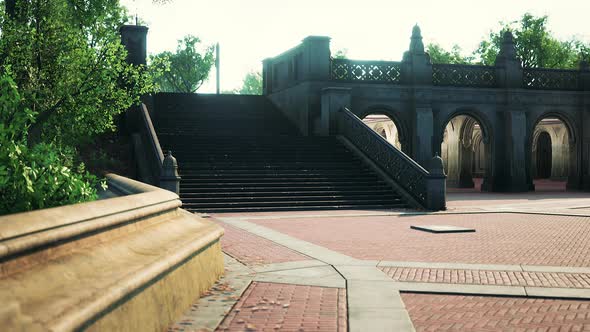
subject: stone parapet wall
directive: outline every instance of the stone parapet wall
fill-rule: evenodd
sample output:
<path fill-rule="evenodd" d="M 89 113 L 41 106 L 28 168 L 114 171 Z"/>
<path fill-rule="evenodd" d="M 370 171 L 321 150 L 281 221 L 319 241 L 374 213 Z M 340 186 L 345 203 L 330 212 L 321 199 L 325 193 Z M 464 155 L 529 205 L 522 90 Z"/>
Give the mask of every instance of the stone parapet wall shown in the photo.
<path fill-rule="evenodd" d="M 0 301 L 7 306 L 0 313 L 0 326 L 9 330 L 42 331 L 87 330 L 129 330 L 154 331 L 164 329 L 223 274 L 223 259 L 219 242 L 224 230 L 211 221 L 200 218 L 181 209 L 179 197 L 173 193 L 115 175 L 109 175 L 108 180 L 113 192 L 126 196 L 85 203 L 0 217 Z"/>

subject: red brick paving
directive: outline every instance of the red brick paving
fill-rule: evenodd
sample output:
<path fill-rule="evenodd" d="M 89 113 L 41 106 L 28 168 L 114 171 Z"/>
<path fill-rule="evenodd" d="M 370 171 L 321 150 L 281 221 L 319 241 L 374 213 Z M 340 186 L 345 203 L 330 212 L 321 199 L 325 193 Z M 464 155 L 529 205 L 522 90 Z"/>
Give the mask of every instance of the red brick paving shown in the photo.
<path fill-rule="evenodd" d="M 515 264 L 590 267 L 590 217 L 513 214 L 457 214 L 453 215 L 392 216 L 337 217 L 254 220 L 250 221 L 289 235 L 359 259 L 401 261 L 440 262 L 453 262 L 487 264 Z M 434 234 L 410 229 L 410 225 L 451 225 L 476 229 L 476 233 Z"/>
<path fill-rule="evenodd" d="M 244 264 L 249 265 L 277 263 L 296 261 L 309 260 L 310 258 L 275 243 L 269 240 L 260 237 L 235 227 L 220 222 L 220 225 L 225 229 L 225 233 L 221 240 L 222 250 Z"/>
<path fill-rule="evenodd" d="M 417 331 L 590 331 L 590 301 L 572 300 L 555 300 L 509 297 L 442 295 L 406 293 L 401 295 Z"/>
<path fill-rule="evenodd" d="M 216 331 L 342 331 L 347 331 L 346 294 L 345 289 L 283 284 L 253 282 Z"/>
<path fill-rule="evenodd" d="M 590 288 L 590 274 L 560 273 L 527 272 L 468 270 L 435 269 L 415 268 L 391 267 L 381 267 L 380 269 L 393 279 L 397 281 L 408 282 L 420 282 L 462 284 L 491 285 L 536 287 L 582 288 Z"/>

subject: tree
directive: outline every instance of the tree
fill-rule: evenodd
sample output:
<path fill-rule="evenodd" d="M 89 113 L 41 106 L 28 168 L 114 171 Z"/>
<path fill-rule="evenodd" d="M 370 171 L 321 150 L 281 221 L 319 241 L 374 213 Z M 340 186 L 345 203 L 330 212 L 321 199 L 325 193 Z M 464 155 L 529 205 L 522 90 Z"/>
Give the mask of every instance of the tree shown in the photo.
<path fill-rule="evenodd" d="M 175 92 L 194 93 L 203 83 L 208 77 L 210 71 L 214 63 L 213 46 L 208 46 L 202 51 L 198 51 L 198 46 L 201 42 L 200 38 L 189 35 L 178 41 L 176 52 L 174 53 L 167 51 L 161 53 L 150 57 L 150 65 L 156 73 L 154 76 L 156 85 L 159 90 L 165 92 Z"/>
<path fill-rule="evenodd" d="M 461 53 L 461 49 L 458 45 L 454 45 L 451 50 L 452 51 L 447 51 L 438 44 L 431 44 L 433 43 L 427 45 L 427 52 L 429 55 L 432 63 L 439 64 L 467 64 L 472 63 L 474 57 L 464 56 Z"/>
<path fill-rule="evenodd" d="M 0 68 L 2 95 L 0 105 L 0 213 L 12 212 L 60 205 L 88 200 L 96 197 L 96 178 L 88 174 L 81 163 L 76 164 L 77 156 L 76 148 L 95 135 L 115 129 L 114 118 L 139 100 L 139 96 L 151 90 L 150 79 L 142 67 L 126 64 L 126 49 L 121 45 L 118 28 L 127 21 L 126 13 L 117 0 L 56 0 L 46 1 L 12 0 L 0 1 L 0 5 L 7 11 L 0 13 Z"/>
<path fill-rule="evenodd" d="M 334 59 L 347 59 L 348 49 L 344 48 L 346 49 L 343 49 L 337 50 L 333 56 Z"/>
<path fill-rule="evenodd" d="M 260 72 L 251 72 L 247 74 L 244 79 L 242 87 L 237 91 L 238 94 L 245 95 L 262 95 L 262 76 Z"/>
<path fill-rule="evenodd" d="M 15 0 L 15 11 L 2 16 L 0 23 L 0 67 L 10 70 L 26 107 L 36 113 L 34 124 L 28 130 L 33 139 L 62 145 L 75 146 L 92 136 L 115 128 L 113 119 L 134 103 L 139 102 L 139 96 L 151 89 L 149 81 L 142 68 L 126 64 L 126 51 L 121 44 L 118 29 L 127 19 L 126 13 L 117 0 L 63 0 L 41 1 Z"/>
<path fill-rule="evenodd" d="M 501 46 L 503 30 L 508 30 L 512 31 L 517 52 L 517 56 L 521 59 L 524 67 L 531 68 L 539 67 L 546 68 L 577 68 L 580 60 L 583 59 L 588 60 L 590 57 L 590 46 L 576 39 L 561 41 L 554 37 L 547 27 L 548 16 L 536 17 L 529 13 L 525 13 L 519 21 L 507 23 L 500 22 L 502 27 L 497 31 L 490 32 L 489 37 L 481 42 L 478 48 L 474 53 L 482 64 L 487 65 L 493 65 Z"/>

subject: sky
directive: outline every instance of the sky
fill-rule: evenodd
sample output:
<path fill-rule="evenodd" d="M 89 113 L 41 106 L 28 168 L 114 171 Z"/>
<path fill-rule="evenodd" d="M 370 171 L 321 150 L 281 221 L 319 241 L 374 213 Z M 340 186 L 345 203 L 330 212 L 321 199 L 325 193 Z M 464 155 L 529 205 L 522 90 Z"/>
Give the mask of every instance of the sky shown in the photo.
<path fill-rule="evenodd" d="M 490 31 L 499 29 L 499 21 L 509 22 L 518 20 L 526 11 L 536 15 L 549 15 L 548 28 L 560 39 L 577 38 L 590 43 L 590 0 L 489 0 L 484 2 L 477 0 L 412 0 L 406 1 L 388 0 L 366 0 L 360 1 L 338 0 L 170 0 L 165 4 L 155 4 L 150 0 L 120 0 L 131 14 L 136 14 L 149 27 L 148 38 L 148 54 L 154 54 L 176 48 L 177 40 L 188 34 L 198 36 L 207 46 L 219 42 L 221 51 L 220 59 L 221 91 L 241 87 L 244 76 L 251 71 L 262 71 L 262 59 L 275 56 L 299 44 L 303 38 L 311 35 L 330 36 L 332 52 L 346 48 L 348 58 L 371 60 L 400 60 L 404 51 L 408 49 L 412 27 L 417 23 L 421 28 L 425 45 L 432 42 L 449 49 L 456 43 L 469 55 Z M 215 75 L 213 71 L 208 81 L 198 90 L 203 93 L 215 91 Z"/>

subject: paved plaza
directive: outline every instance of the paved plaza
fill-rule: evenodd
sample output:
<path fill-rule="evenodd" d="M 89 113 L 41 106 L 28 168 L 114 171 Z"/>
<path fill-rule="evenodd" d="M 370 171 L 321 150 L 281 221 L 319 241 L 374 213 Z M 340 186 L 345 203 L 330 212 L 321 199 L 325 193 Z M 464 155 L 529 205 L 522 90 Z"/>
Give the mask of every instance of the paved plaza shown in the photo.
<path fill-rule="evenodd" d="M 472 189 L 449 190 L 447 211 L 433 213 L 399 210 L 356 210 L 213 214 L 208 216 L 226 229 L 221 245 L 226 255 L 226 274 L 214 288 L 192 306 L 169 331 L 487 331 L 590 331 L 590 194 L 579 192 L 566 192 L 562 182 L 537 182 L 538 192 L 512 194 L 482 193 Z M 476 229 L 469 233 L 434 233 L 410 229 L 414 226 L 456 226 Z"/>

